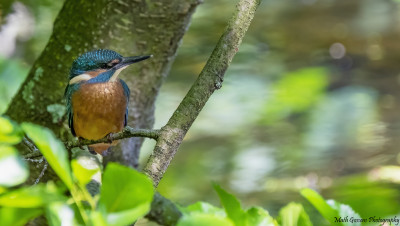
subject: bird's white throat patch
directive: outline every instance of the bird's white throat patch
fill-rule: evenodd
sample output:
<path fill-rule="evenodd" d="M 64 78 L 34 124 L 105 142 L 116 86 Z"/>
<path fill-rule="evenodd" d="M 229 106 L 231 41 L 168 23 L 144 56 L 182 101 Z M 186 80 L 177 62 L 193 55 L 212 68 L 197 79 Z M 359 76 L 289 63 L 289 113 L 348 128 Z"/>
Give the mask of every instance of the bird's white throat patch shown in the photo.
<path fill-rule="evenodd" d="M 73 77 L 69 82 L 70 86 L 72 84 L 78 83 L 82 81 L 87 81 L 95 77 L 96 75 L 93 75 L 86 73 Z M 109 82 L 113 82 L 117 81 L 118 76 L 122 70 L 129 66 L 128 65 L 126 66 L 121 68 L 115 71 L 111 78 L 110 77 Z M 97 75 L 100 74 L 100 72 L 97 72 Z M 91 73 L 90 71 L 89 73 Z"/>
<path fill-rule="evenodd" d="M 129 65 L 125 66 L 117 70 L 116 71 L 112 76 L 109 81 L 112 82 L 113 82 L 117 80 L 118 76 L 122 70 L 123 70 L 128 67 L 128 66 Z"/>
<path fill-rule="evenodd" d="M 86 81 L 92 78 L 89 74 L 81 74 L 77 76 L 76 76 L 69 81 L 70 86 L 72 84 L 78 83 L 82 81 Z"/>

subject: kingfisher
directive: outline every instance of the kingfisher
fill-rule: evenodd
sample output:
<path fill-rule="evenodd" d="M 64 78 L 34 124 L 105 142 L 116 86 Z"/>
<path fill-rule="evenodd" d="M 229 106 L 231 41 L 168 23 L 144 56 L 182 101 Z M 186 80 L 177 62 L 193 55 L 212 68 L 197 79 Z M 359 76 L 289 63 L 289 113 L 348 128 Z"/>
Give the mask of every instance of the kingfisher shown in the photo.
<path fill-rule="evenodd" d="M 72 134 L 80 139 L 97 140 L 109 136 L 110 134 L 120 132 L 127 124 L 130 90 L 126 83 L 118 77 L 121 71 L 132 64 L 149 58 L 153 55 L 124 57 L 114 51 L 106 49 L 97 49 L 83 54 L 73 61 L 69 76 L 69 81 L 64 96 L 66 100 L 66 104 L 68 119 L 68 124 Z M 104 143 L 89 145 L 88 148 L 92 154 L 101 154 L 111 146 L 116 144 L 115 141 L 111 143 Z"/>

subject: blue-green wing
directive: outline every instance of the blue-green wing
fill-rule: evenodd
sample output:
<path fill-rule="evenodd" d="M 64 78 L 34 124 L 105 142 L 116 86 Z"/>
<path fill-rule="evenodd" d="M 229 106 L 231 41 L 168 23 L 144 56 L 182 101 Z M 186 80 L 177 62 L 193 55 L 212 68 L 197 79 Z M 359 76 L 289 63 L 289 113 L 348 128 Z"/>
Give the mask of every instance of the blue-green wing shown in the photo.
<path fill-rule="evenodd" d="M 130 90 L 126 83 L 121 79 L 120 80 L 120 81 L 123 87 L 125 98 L 126 96 L 127 104 L 125 116 L 124 125 L 125 127 L 127 124 L 128 113 L 129 105 Z"/>
<path fill-rule="evenodd" d="M 66 105 L 68 118 L 68 123 L 69 127 L 71 130 L 72 135 L 76 136 L 76 135 L 73 124 L 73 116 L 72 99 L 71 101 L 72 95 L 73 93 L 78 90 L 80 85 L 78 84 L 73 84 L 71 85 L 67 85 L 66 89 L 65 90 L 64 97 L 66 101 Z"/>

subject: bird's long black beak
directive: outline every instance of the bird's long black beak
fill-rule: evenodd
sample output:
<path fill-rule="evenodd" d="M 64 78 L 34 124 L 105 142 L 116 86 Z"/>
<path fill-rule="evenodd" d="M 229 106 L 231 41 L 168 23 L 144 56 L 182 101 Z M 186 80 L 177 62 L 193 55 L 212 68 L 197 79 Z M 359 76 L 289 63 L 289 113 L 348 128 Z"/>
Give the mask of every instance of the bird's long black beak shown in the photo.
<path fill-rule="evenodd" d="M 152 57 L 154 55 L 148 55 L 146 56 L 140 56 L 124 57 L 122 58 L 121 62 L 120 62 L 114 67 L 117 69 L 125 67 L 131 64 L 145 60 Z"/>

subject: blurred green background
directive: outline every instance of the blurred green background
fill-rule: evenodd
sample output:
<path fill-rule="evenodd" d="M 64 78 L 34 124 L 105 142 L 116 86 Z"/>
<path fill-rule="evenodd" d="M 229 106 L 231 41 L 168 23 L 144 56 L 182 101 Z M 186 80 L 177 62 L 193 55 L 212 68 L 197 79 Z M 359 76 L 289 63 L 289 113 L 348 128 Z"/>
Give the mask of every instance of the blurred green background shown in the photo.
<path fill-rule="evenodd" d="M 299 189 L 309 187 L 317 190 L 327 199 L 331 198 L 349 205 L 364 218 L 400 215 L 400 157 L 399 153 L 400 139 L 400 44 L 400 1 L 390 0 L 354 0 L 350 1 L 328 0 L 264 0 L 243 42 L 226 75 L 223 87 L 213 95 L 187 135 L 158 189 L 162 194 L 180 204 L 185 205 L 201 200 L 217 204 L 219 200 L 210 183 L 215 181 L 240 198 L 245 206 L 255 205 L 264 206 L 274 217 L 281 207 L 292 201 L 302 202 L 315 224 L 320 225 L 324 222 L 317 212 L 299 195 Z M 51 25 L 62 5 L 61 1 L 42 0 L 38 1 L 25 0 L 20 3 L 14 3 L 0 30 L 0 113 L 4 111 L 30 67 L 45 45 L 52 29 Z M 205 0 L 195 13 L 190 27 L 178 52 L 177 58 L 157 100 L 155 129 L 165 124 L 201 70 L 215 45 L 234 9 L 235 0 Z M 146 140 L 141 155 L 141 163 L 145 163 L 155 143 Z"/>

